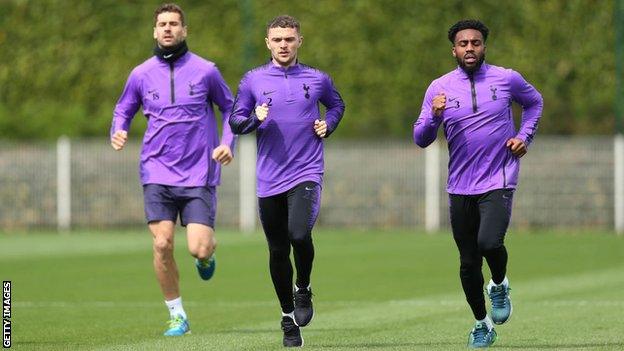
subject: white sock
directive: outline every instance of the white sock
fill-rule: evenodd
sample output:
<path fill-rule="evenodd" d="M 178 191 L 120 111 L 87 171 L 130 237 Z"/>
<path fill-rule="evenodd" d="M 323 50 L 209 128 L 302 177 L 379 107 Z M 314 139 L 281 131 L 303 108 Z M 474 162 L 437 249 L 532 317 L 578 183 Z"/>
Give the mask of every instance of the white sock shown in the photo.
<path fill-rule="evenodd" d="M 507 277 L 505 276 L 504 280 L 499 284 L 495 284 L 491 278 L 487 286 L 488 291 L 492 290 L 490 289 L 496 286 L 500 286 L 502 285 L 506 287 L 510 286 L 509 285 L 509 282 Z"/>
<path fill-rule="evenodd" d="M 311 283 L 309 283 L 307 287 L 305 289 L 309 291 L 310 291 L 311 285 Z M 296 283 L 295 286 L 296 291 L 298 291 L 302 289 L 304 289 L 299 287 L 298 287 Z"/>
<path fill-rule="evenodd" d="M 170 315 L 173 318 L 179 315 L 183 317 L 185 319 L 187 319 L 187 316 L 184 310 L 182 305 L 182 301 L 181 296 L 177 298 L 172 300 L 167 301 L 167 299 L 165 302 L 168 309 L 169 309 Z"/>
<path fill-rule="evenodd" d="M 481 320 L 477 320 L 476 322 L 485 323 L 489 331 L 493 329 L 493 323 L 489 316 L 487 314 L 485 318 Z"/>

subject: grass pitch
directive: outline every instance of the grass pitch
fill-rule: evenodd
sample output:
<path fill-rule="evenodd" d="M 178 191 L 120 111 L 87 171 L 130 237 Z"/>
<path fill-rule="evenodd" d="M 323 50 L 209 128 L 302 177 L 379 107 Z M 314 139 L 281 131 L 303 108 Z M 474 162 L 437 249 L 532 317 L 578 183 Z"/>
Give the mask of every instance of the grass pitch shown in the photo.
<path fill-rule="evenodd" d="M 180 272 L 182 298 L 191 324 L 192 334 L 179 338 L 161 337 L 168 315 L 151 266 L 151 236 L 144 230 L 134 232 L 76 233 L 61 235 L 52 233 L 0 235 L 0 278 L 12 281 L 12 348 L 19 350 L 281 350 L 280 310 L 269 278 L 266 243 L 262 234 L 245 235 L 230 231 L 218 231 L 217 272 L 209 283 L 199 280 L 182 234 L 176 237 L 176 256 Z M 315 232 L 316 257 L 312 279 L 315 296 L 316 317 L 303 331 L 306 350 L 463 350 L 473 321 L 458 278 L 458 253 L 450 234 L 429 235 L 404 231 L 398 232 L 321 230 Z M 510 254 L 508 273 L 511 282 L 514 313 L 509 323 L 496 327 L 499 338 L 493 347 L 503 350 L 624 350 L 624 238 L 607 233 L 512 233 L 508 234 L 506 243 Z"/>

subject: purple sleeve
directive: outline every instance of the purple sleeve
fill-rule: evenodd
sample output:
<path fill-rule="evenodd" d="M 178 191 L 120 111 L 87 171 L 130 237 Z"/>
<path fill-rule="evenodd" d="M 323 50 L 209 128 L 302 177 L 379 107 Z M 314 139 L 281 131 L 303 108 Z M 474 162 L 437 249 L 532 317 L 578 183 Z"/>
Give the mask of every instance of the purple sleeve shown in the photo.
<path fill-rule="evenodd" d="M 431 144 L 437 138 L 437 131 L 443 119 L 435 117 L 432 111 L 432 101 L 436 94 L 433 82 L 428 88 L 425 94 L 420 114 L 413 126 L 413 138 L 415 143 L 420 147 L 424 148 Z"/>
<path fill-rule="evenodd" d="M 111 138 L 116 131 L 122 130 L 128 131 L 130 127 L 132 120 L 140 107 L 141 103 L 141 95 L 139 78 L 133 71 L 129 77 L 122 93 L 115 107 L 113 114 L 113 118 L 110 133 Z"/>
<path fill-rule="evenodd" d="M 541 118 L 543 107 L 543 100 L 541 94 L 518 73 L 512 70 L 510 70 L 509 80 L 510 84 L 512 99 L 521 105 L 523 109 L 520 129 L 516 136 L 516 138 L 523 140 L 526 145 L 530 145 L 536 132 L 539 120 Z"/>
<path fill-rule="evenodd" d="M 237 94 L 231 114 L 229 118 L 229 124 L 233 133 L 238 134 L 246 134 L 255 130 L 262 123 L 256 117 L 253 112 L 256 102 L 251 90 L 249 82 L 250 78 L 249 75 L 245 75 L 242 79 L 239 85 Z"/>
<path fill-rule="evenodd" d="M 209 99 L 218 106 L 222 117 L 222 135 L 220 144 L 229 146 L 233 152 L 236 139 L 231 130 L 228 120 L 231 114 L 233 105 L 233 98 L 230 90 L 217 67 L 215 66 L 213 72 L 212 70 L 208 78 L 208 82 L 210 94 Z"/>
<path fill-rule="evenodd" d="M 336 129 L 344 114 L 345 109 L 345 105 L 332 80 L 328 75 L 324 75 L 324 85 L 323 92 L 320 98 L 320 102 L 327 108 L 325 116 L 325 120 L 327 124 L 327 130 L 324 137 L 327 138 Z"/>

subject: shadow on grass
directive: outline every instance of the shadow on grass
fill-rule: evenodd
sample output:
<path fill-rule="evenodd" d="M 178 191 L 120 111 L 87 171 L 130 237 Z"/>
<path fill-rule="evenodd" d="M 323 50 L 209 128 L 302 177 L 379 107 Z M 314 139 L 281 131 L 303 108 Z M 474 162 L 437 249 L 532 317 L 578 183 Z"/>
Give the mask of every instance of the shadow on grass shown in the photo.
<path fill-rule="evenodd" d="M 357 350 L 364 349 L 379 349 L 394 348 L 398 347 L 413 348 L 417 347 L 420 349 L 427 346 L 432 347 L 440 347 L 453 345 L 457 346 L 457 343 L 449 342 L 398 342 L 395 343 L 391 342 L 384 343 L 382 342 L 377 343 L 369 342 L 365 342 L 361 343 L 356 343 L 334 344 L 326 344 L 310 345 L 310 347 L 330 348 L 353 349 Z"/>
<path fill-rule="evenodd" d="M 620 350 L 624 349 L 624 342 L 606 342 L 604 343 L 575 343 L 559 344 L 555 343 L 551 344 L 536 344 L 532 345 L 520 344 L 505 345 L 497 344 L 495 345 L 497 349 L 558 349 L 567 349 L 590 348 L 595 348 L 614 347 L 612 348 Z"/>
<path fill-rule="evenodd" d="M 216 331 L 211 334 L 240 334 L 238 333 L 245 334 L 255 334 L 270 333 L 274 333 L 278 331 L 281 332 L 279 325 L 279 324 L 275 327 L 277 328 L 267 329 L 255 329 L 250 328 L 244 329 L 232 329 Z"/>
<path fill-rule="evenodd" d="M 282 332 L 281 331 L 279 323 L 277 323 L 275 328 L 266 329 L 254 328 L 245 328 L 243 329 L 239 328 L 223 330 L 218 331 L 213 333 L 218 334 L 235 334 L 239 333 L 246 334 L 254 334 Z M 349 332 L 362 331 L 362 328 L 342 328 L 338 330 L 334 328 L 311 328 L 307 329 L 302 327 L 302 333 L 327 332 Z"/>

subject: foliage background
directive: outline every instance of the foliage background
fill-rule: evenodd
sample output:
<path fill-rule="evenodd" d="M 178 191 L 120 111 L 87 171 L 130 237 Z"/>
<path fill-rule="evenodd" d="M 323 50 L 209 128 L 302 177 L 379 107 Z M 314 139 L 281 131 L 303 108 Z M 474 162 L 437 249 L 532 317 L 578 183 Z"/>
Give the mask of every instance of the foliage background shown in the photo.
<path fill-rule="evenodd" d="M 240 78 L 245 71 L 266 61 L 269 57 L 263 42 L 265 23 L 278 14 L 288 13 L 300 19 L 305 40 L 300 52 L 300 61 L 331 73 L 347 104 L 347 112 L 338 133 L 343 137 L 366 138 L 394 137 L 409 138 L 412 124 L 418 114 L 425 89 L 432 80 L 455 67 L 445 31 L 461 18 L 479 18 L 490 27 L 487 62 L 516 69 L 544 95 L 545 109 L 539 133 L 568 134 L 611 134 L 614 127 L 615 65 L 614 0 L 551 0 L 506 1 L 484 0 L 469 1 L 451 0 L 323 0 L 319 1 L 253 0 L 187 1 L 177 2 L 186 10 L 189 32 L 188 44 L 191 50 L 217 63 L 234 94 Z M 132 68 L 151 56 L 152 45 L 152 14 L 158 2 L 106 0 L 93 1 L 35 0 L 0 0 L 0 49 L 4 56 L 0 64 L 0 137 L 18 139 L 54 138 L 64 134 L 72 137 L 107 136 L 113 107 Z M 141 135 L 146 121 L 138 114 L 133 127 L 134 135 Z"/>

